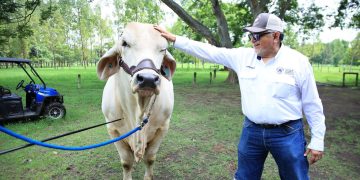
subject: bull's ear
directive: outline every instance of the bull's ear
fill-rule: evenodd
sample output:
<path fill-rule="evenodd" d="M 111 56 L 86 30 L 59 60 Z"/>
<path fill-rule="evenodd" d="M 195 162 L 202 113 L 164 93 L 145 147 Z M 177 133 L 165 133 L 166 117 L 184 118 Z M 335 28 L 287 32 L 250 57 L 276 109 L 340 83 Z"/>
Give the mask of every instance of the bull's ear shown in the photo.
<path fill-rule="evenodd" d="M 163 60 L 161 70 L 163 75 L 170 81 L 171 81 L 173 76 L 175 72 L 176 66 L 176 62 L 172 55 L 171 55 L 169 51 L 166 51 L 166 53 Z"/>
<path fill-rule="evenodd" d="M 116 45 L 108 51 L 102 56 L 97 65 L 97 74 L 99 79 L 102 80 L 106 80 L 112 75 L 118 72 L 119 70 L 119 66 L 118 57 L 119 57 L 121 53 L 118 49 Z"/>

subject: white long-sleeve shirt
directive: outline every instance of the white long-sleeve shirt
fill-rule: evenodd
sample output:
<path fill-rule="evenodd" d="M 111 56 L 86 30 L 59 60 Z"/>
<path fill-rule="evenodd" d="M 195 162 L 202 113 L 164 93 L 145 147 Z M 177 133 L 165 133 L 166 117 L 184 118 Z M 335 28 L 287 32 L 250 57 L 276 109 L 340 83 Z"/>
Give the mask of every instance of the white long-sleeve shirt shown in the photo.
<path fill-rule="evenodd" d="M 296 51 L 286 46 L 282 45 L 276 56 L 265 64 L 262 60 L 258 60 L 256 52 L 253 48 L 234 48 L 230 49 L 224 48 L 219 48 L 212 45 L 191 40 L 177 35 L 174 47 L 196 57 L 211 62 L 223 65 L 232 69 L 237 73 L 240 86 L 242 110 L 244 114 L 253 122 L 259 124 L 281 124 L 291 120 L 296 120 L 302 118 L 304 113 L 311 130 L 311 140 L 307 148 L 322 151 L 324 150 L 325 122 L 322 103 L 319 97 L 312 69 L 307 57 Z"/>

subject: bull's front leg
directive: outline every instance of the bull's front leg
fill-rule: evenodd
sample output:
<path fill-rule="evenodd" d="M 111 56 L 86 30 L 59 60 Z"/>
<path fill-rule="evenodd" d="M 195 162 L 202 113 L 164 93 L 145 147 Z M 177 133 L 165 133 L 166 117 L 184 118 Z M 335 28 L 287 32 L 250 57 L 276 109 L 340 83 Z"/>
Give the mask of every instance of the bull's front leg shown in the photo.
<path fill-rule="evenodd" d="M 146 166 L 145 174 L 144 176 L 144 180 L 152 180 L 153 178 L 153 166 L 156 159 L 156 153 L 157 153 L 161 143 L 168 130 L 168 126 L 167 128 L 160 128 L 155 132 L 155 136 L 148 144 L 146 151 L 145 150 L 144 162 Z"/>
<path fill-rule="evenodd" d="M 134 156 L 132 151 L 128 144 L 121 140 L 114 143 L 119 154 L 121 161 L 123 172 L 123 180 L 132 180 L 132 173 L 134 161 Z M 117 130 L 109 128 L 108 131 L 111 137 L 114 138 L 119 137 L 120 135 L 120 134 Z"/>

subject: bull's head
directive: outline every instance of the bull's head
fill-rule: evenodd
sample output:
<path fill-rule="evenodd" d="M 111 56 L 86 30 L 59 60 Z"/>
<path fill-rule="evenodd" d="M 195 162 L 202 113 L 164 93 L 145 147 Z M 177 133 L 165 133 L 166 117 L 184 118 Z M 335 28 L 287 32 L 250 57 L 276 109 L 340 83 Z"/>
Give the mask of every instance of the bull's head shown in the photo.
<path fill-rule="evenodd" d="M 97 72 L 98 76 L 101 80 L 105 80 L 112 75 L 119 72 L 120 69 L 127 73 L 128 78 L 130 79 L 132 92 L 137 93 L 141 96 L 149 96 L 159 93 L 159 88 L 161 81 L 168 80 L 166 81 L 171 81 L 173 75 L 176 67 L 175 60 L 167 50 L 168 44 L 165 38 L 162 37 L 159 32 L 154 29 L 152 24 L 129 23 L 125 28 L 117 44 L 107 52 L 105 54 L 100 60 L 97 66 Z"/>

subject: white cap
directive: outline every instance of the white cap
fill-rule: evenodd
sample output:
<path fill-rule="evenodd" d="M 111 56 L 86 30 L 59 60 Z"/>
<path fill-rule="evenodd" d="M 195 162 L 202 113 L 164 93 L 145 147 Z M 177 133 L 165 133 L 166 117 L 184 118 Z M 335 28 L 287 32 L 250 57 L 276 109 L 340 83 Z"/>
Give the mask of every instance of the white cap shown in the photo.
<path fill-rule="evenodd" d="M 253 32 L 255 33 L 267 31 L 267 30 L 278 31 L 282 33 L 283 33 L 283 23 L 280 18 L 275 15 L 267 13 L 260 13 L 256 18 L 252 26 L 246 27 L 245 26 L 244 31 Z"/>

